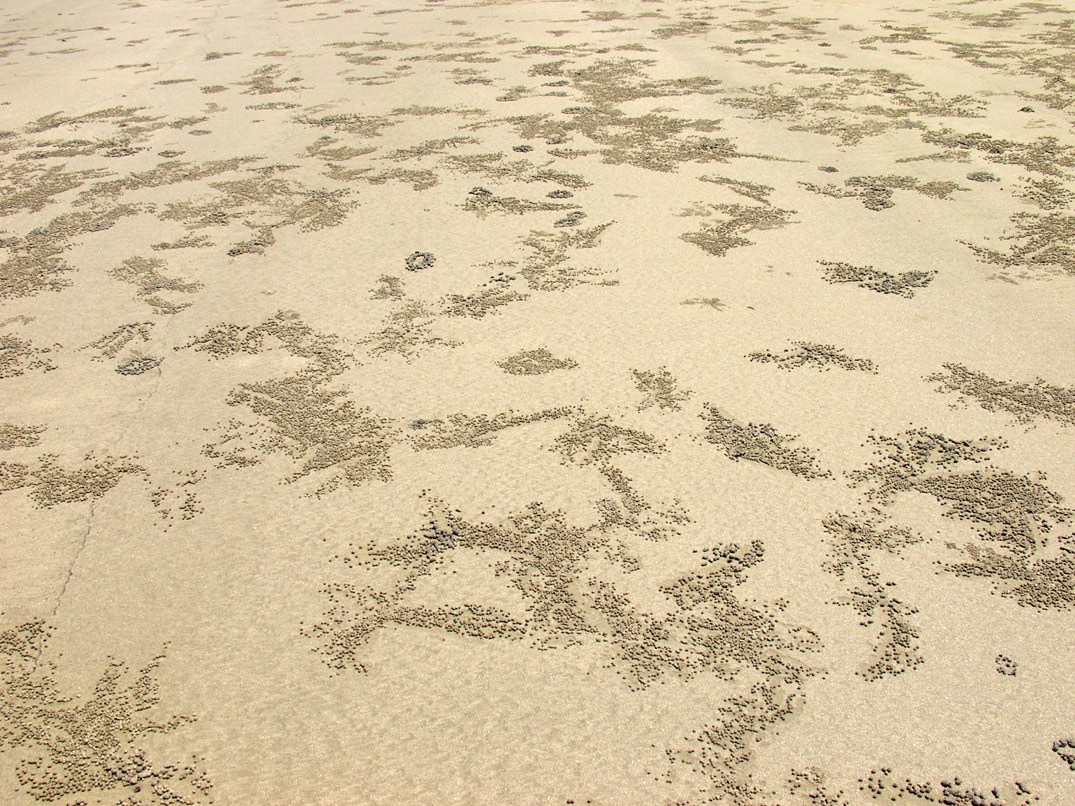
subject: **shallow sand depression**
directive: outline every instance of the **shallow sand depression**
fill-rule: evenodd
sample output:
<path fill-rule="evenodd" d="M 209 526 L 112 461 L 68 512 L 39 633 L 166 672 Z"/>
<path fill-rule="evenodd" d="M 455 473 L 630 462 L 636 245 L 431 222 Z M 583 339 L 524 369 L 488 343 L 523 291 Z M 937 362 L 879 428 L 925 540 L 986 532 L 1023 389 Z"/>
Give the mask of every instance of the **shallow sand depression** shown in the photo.
<path fill-rule="evenodd" d="M 289 806 L 402 805 L 1048 806 L 1075 803 L 1075 323 L 1075 9 L 1064 3 L 619 0 L 63 2 L 6 4 L 0 24 L 0 804 Z"/>

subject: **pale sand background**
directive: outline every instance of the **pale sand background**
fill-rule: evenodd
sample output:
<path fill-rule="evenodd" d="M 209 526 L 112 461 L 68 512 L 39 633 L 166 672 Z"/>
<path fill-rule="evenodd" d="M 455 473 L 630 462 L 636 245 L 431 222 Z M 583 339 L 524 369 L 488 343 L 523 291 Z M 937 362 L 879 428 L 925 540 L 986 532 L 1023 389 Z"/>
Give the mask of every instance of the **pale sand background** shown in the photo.
<path fill-rule="evenodd" d="M 1068 3 L 638 2 L 69 2 L 5 4 L 0 25 L 0 448 L 0 803 L 173 804 L 1075 804 L 1075 514 L 1075 362 L 1075 11 Z"/>

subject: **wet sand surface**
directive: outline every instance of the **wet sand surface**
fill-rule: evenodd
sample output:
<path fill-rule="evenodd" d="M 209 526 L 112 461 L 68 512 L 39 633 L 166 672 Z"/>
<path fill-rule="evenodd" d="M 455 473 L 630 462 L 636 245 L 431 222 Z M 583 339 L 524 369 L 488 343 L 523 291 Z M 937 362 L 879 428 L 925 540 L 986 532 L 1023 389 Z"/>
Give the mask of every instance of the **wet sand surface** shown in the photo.
<path fill-rule="evenodd" d="M 692 0 L 304 1 L 6 3 L 0 22 L 0 802 L 14 806 L 452 804 L 1048 806 L 1075 803 L 1075 323 L 1075 10 L 1066 2 L 696 2 Z"/>

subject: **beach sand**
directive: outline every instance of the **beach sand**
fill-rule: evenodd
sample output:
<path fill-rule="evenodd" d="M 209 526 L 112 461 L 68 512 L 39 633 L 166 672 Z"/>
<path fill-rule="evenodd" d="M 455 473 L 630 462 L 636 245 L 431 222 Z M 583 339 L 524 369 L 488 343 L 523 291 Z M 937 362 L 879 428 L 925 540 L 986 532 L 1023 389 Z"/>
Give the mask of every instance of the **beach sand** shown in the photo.
<path fill-rule="evenodd" d="M 494 805 L 856 806 L 1075 804 L 1075 44 L 1075 11 L 1068 3 L 634 0 L 26 2 L 0 11 L 0 798 L 2 804 Z"/>

